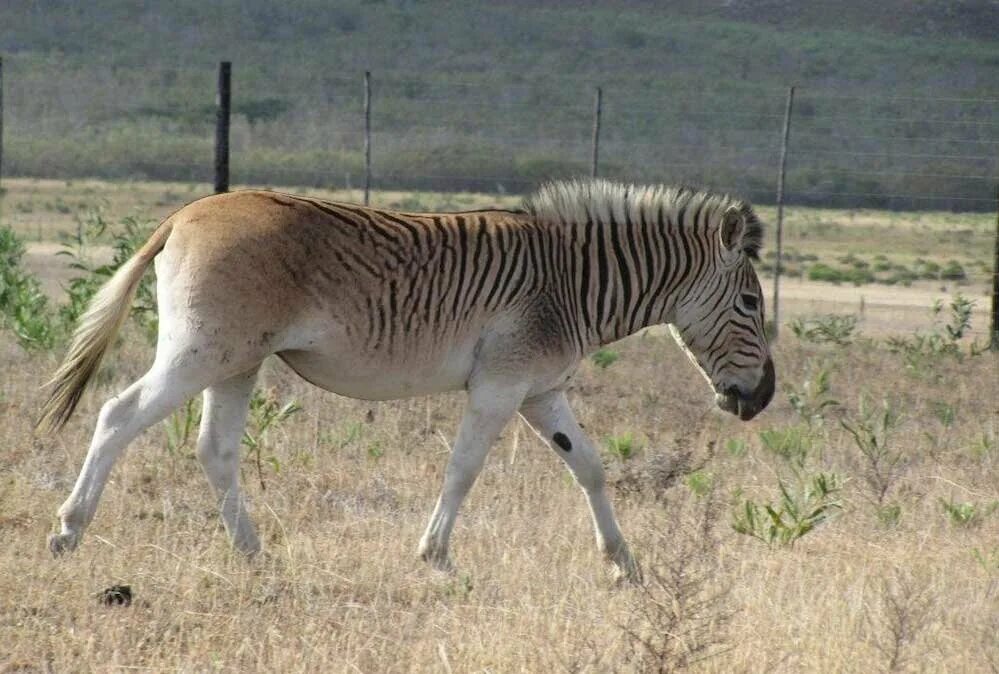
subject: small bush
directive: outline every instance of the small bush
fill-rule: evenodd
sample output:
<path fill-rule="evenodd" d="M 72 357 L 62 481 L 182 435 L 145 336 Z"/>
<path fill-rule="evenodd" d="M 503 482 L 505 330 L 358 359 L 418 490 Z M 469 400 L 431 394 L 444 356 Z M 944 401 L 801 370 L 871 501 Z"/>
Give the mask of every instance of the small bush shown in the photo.
<path fill-rule="evenodd" d="M 803 467 L 812 449 L 813 439 L 807 427 L 803 426 L 791 426 L 786 428 L 776 429 L 767 429 L 760 432 L 759 436 L 761 443 L 766 450 L 791 465 L 798 468 Z"/>
<path fill-rule="evenodd" d="M 841 271 L 831 267 L 823 263 L 816 263 L 808 268 L 807 276 L 809 280 L 814 281 L 830 282 L 838 284 L 844 281 L 844 275 Z"/>
<path fill-rule="evenodd" d="M 606 348 L 601 348 L 592 355 L 591 358 L 596 365 L 602 369 L 606 369 L 620 358 L 619 352 Z"/>
<path fill-rule="evenodd" d="M 873 273 L 867 267 L 861 267 L 859 268 L 853 268 L 843 272 L 843 278 L 857 286 L 873 283 L 876 279 Z"/>
<path fill-rule="evenodd" d="M 53 347 L 57 340 L 57 331 L 53 322 L 47 298 L 42 291 L 38 280 L 21 267 L 21 262 L 25 250 L 23 242 L 10 228 L 4 227 L 0 229 L 0 327 L 7 327 L 13 331 L 22 347 L 26 349 L 48 349 Z"/>
<path fill-rule="evenodd" d="M 616 436 L 611 436 L 605 439 L 605 443 L 609 452 L 616 458 L 621 461 L 626 461 L 631 458 L 633 458 L 640 449 L 640 445 L 630 432 L 626 432 Z"/>
<path fill-rule="evenodd" d="M 967 273 L 961 264 L 955 260 L 951 260 L 939 272 L 939 278 L 942 280 L 947 280 L 962 281 L 967 279 Z"/>
<path fill-rule="evenodd" d="M 849 344 L 853 341 L 858 319 L 855 315 L 845 314 L 827 314 L 812 318 L 791 320 L 788 324 L 793 334 L 803 341 L 819 344 L 824 343 L 829 343 L 841 346 Z"/>

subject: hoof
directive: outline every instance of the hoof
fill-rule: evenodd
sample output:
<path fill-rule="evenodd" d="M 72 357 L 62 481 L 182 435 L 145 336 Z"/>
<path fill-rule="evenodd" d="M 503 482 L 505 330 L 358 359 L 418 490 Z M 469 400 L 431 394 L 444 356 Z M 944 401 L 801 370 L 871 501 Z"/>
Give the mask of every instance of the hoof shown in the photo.
<path fill-rule="evenodd" d="M 635 559 L 631 554 L 627 547 L 623 547 L 614 555 L 610 558 L 613 564 L 613 577 L 616 585 L 641 585 L 643 581 L 643 575 L 640 567 Z"/>
<path fill-rule="evenodd" d="M 643 576 L 641 570 L 633 560 L 628 566 L 614 565 L 613 576 L 614 582 L 616 586 L 623 586 L 627 585 L 634 586 L 640 586 L 643 582 Z"/>
<path fill-rule="evenodd" d="M 255 535 L 252 539 L 240 541 L 232 541 L 231 544 L 234 550 L 245 557 L 251 559 L 255 558 L 261 551 L 262 547 Z"/>
<path fill-rule="evenodd" d="M 53 557 L 57 558 L 76 549 L 79 541 L 78 535 L 72 532 L 67 533 L 51 534 L 48 538 L 48 545 Z"/>
<path fill-rule="evenodd" d="M 455 567 L 446 552 L 441 554 L 434 551 L 421 548 L 419 555 L 422 560 L 430 565 L 432 569 L 444 573 L 451 573 L 455 571 Z"/>

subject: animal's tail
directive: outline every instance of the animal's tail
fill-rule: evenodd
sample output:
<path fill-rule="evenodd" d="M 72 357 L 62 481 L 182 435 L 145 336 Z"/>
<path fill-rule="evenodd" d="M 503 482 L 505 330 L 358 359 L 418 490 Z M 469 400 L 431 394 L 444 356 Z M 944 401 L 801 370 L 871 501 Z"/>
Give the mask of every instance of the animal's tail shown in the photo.
<path fill-rule="evenodd" d="M 70 418 L 89 382 L 98 369 L 102 360 L 129 313 L 136 290 L 144 273 L 154 258 L 163 248 L 172 229 L 172 222 L 168 219 L 159 226 L 140 250 L 119 269 L 96 294 L 80 320 L 65 359 L 47 386 L 51 390 L 36 424 L 36 429 L 44 433 L 56 433 Z"/>

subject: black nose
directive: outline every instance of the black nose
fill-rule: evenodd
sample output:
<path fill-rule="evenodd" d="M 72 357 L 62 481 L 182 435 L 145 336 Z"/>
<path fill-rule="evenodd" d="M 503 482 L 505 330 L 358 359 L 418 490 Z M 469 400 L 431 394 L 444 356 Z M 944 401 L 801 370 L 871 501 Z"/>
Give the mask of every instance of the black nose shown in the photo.
<path fill-rule="evenodd" d="M 771 403 L 775 390 L 775 370 L 772 359 L 768 358 L 763 367 L 763 375 L 752 392 L 744 392 L 734 385 L 727 387 L 724 391 L 719 403 L 721 408 L 738 416 L 742 421 L 747 421 L 753 418 Z"/>

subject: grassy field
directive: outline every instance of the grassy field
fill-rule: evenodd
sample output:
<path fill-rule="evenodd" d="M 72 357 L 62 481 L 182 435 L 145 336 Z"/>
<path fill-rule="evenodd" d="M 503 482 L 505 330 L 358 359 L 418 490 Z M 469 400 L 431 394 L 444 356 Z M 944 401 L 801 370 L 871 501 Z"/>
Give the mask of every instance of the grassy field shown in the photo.
<path fill-rule="evenodd" d="M 666 336 L 653 332 L 627 339 L 581 367 L 569 397 L 583 424 L 604 449 L 614 503 L 647 579 L 642 587 L 616 587 L 595 549 L 584 498 L 556 457 L 519 420 L 507 427 L 461 513 L 453 540 L 457 573 L 438 575 L 416 558 L 416 545 L 437 493 L 463 398 L 458 394 L 385 403 L 354 401 L 317 390 L 274 361 L 266 365 L 258 386 L 261 406 L 297 401 L 303 410 L 269 429 L 243 465 L 243 478 L 266 552 L 249 563 L 229 550 L 188 434 L 198 405 L 144 434 L 118 464 L 83 546 L 67 559 L 51 560 L 44 540 L 79 468 L 100 404 L 147 368 L 152 352 L 142 331 L 131 325 L 105 371 L 61 436 L 38 439 L 30 430 L 44 383 L 61 353 L 23 350 L 9 333 L 0 332 L 0 615 L 0 672 L 142 669 L 160 671 L 658 671 L 747 672 L 996 671 L 999 667 L 999 366 L 996 354 L 972 354 L 970 338 L 947 338 L 948 309 L 936 318 L 935 340 L 918 340 L 905 322 L 875 321 L 871 308 L 857 331 L 834 343 L 785 329 L 775 351 L 779 391 L 770 409 L 747 425 L 717 411 L 700 377 Z M 978 217 L 791 210 L 788 245 L 824 259 L 887 250 L 900 260 L 960 258 L 970 269 L 975 251 L 986 250 L 988 220 Z M 205 190 L 184 185 L 14 182 L 7 184 L 4 218 L 42 247 L 31 265 L 45 272 L 59 231 L 74 231 L 73 212 L 103 199 L 110 219 L 133 213 L 154 219 Z M 877 293 L 928 318 L 918 329 L 932 331 L 926 299 L 950 296 L 937 280 L 896 286 L 810 283 L 800 282 L 808 312 L 859 313 L 852 292 Z M 475 207 L 493 197 L 378 193 L 374 203 L 412 207 Z M 131 605 L 105 605 L 100 592 L 114 585 L 131 586 Z M 966 228 L 975 243 L 967 249 L 942 236 Z M 982 276 L 959 288 L 978 297 Z"/>

